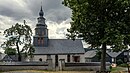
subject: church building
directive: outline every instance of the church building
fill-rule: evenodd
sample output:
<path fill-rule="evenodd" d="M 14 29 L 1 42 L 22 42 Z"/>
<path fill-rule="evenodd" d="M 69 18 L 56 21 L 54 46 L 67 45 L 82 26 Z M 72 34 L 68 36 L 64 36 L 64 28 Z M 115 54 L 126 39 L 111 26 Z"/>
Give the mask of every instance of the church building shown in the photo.
<path fill-rule="evenodd" d="M 35 28 L 35 35 L 33 37 L 33 44 L 35 48 L 35 51 L 33 61 L 45 61 L 49 58 L 51 58 L 54 65 L 54 66 L 58 66 L 58 63 L 60 59 L 64 59 L 66 63 L 67 62 L 84 62 L 84 55 L 85 51 L 83 47 L 83 45 L 80 39 L 76 39 L 75 41 L 68 39 L 49 39 L 48 36 L 48 31 L 47 26 L 45 22 L 44 13 L 42 9 L 42 5 L 41 8 L 41 9 L 39 13 L 39 17 L 37 19 L 38 21 Z"/>

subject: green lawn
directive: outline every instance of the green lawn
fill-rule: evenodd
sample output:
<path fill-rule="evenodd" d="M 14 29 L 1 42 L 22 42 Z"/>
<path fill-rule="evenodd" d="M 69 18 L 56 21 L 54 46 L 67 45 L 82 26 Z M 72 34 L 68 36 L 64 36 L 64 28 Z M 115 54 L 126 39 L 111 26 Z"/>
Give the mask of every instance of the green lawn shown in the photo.
<path fill-rule="evenodd" d="M 124 73 L 125 73 L 127 69 L 128 68 L 122 67 L 114 67 L 116 68 L 112 68 L 111 73 L 121 73 L 119 72 Z"/>

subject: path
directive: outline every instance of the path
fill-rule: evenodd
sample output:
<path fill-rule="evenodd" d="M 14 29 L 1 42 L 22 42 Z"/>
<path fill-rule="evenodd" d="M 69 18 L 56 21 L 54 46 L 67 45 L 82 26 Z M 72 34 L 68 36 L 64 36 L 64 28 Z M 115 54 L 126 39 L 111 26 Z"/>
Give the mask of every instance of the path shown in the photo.
<path fill-rule="evenodd" d="M 96 73 L 93 71 L 38 71 L 32 70 L 29 70 L 25 71 L 15 71 L 3 72 L 1 73 Z"/>

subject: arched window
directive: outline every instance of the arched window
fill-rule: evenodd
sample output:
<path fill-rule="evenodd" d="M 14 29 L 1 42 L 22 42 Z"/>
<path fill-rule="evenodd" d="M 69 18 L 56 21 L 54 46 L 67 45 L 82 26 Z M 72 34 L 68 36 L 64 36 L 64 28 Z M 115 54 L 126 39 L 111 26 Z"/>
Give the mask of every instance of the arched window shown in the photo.
<path fill-rule="evenodd" d="M 40 45 L 40 38 L 38 38 L 38 45 Z"/>

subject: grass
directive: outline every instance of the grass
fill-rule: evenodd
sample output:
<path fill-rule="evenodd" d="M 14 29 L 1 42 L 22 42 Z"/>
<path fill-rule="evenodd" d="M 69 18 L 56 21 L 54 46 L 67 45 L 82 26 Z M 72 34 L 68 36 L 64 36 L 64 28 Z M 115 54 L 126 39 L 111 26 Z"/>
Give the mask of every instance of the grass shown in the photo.
<path fill-rule="evenodd" d="M 126 72 L 123 72 L 127 70 L 123 67 L 114 67 L 116 68 L 112 68 L 111 73 L 124 73 Z"/>

